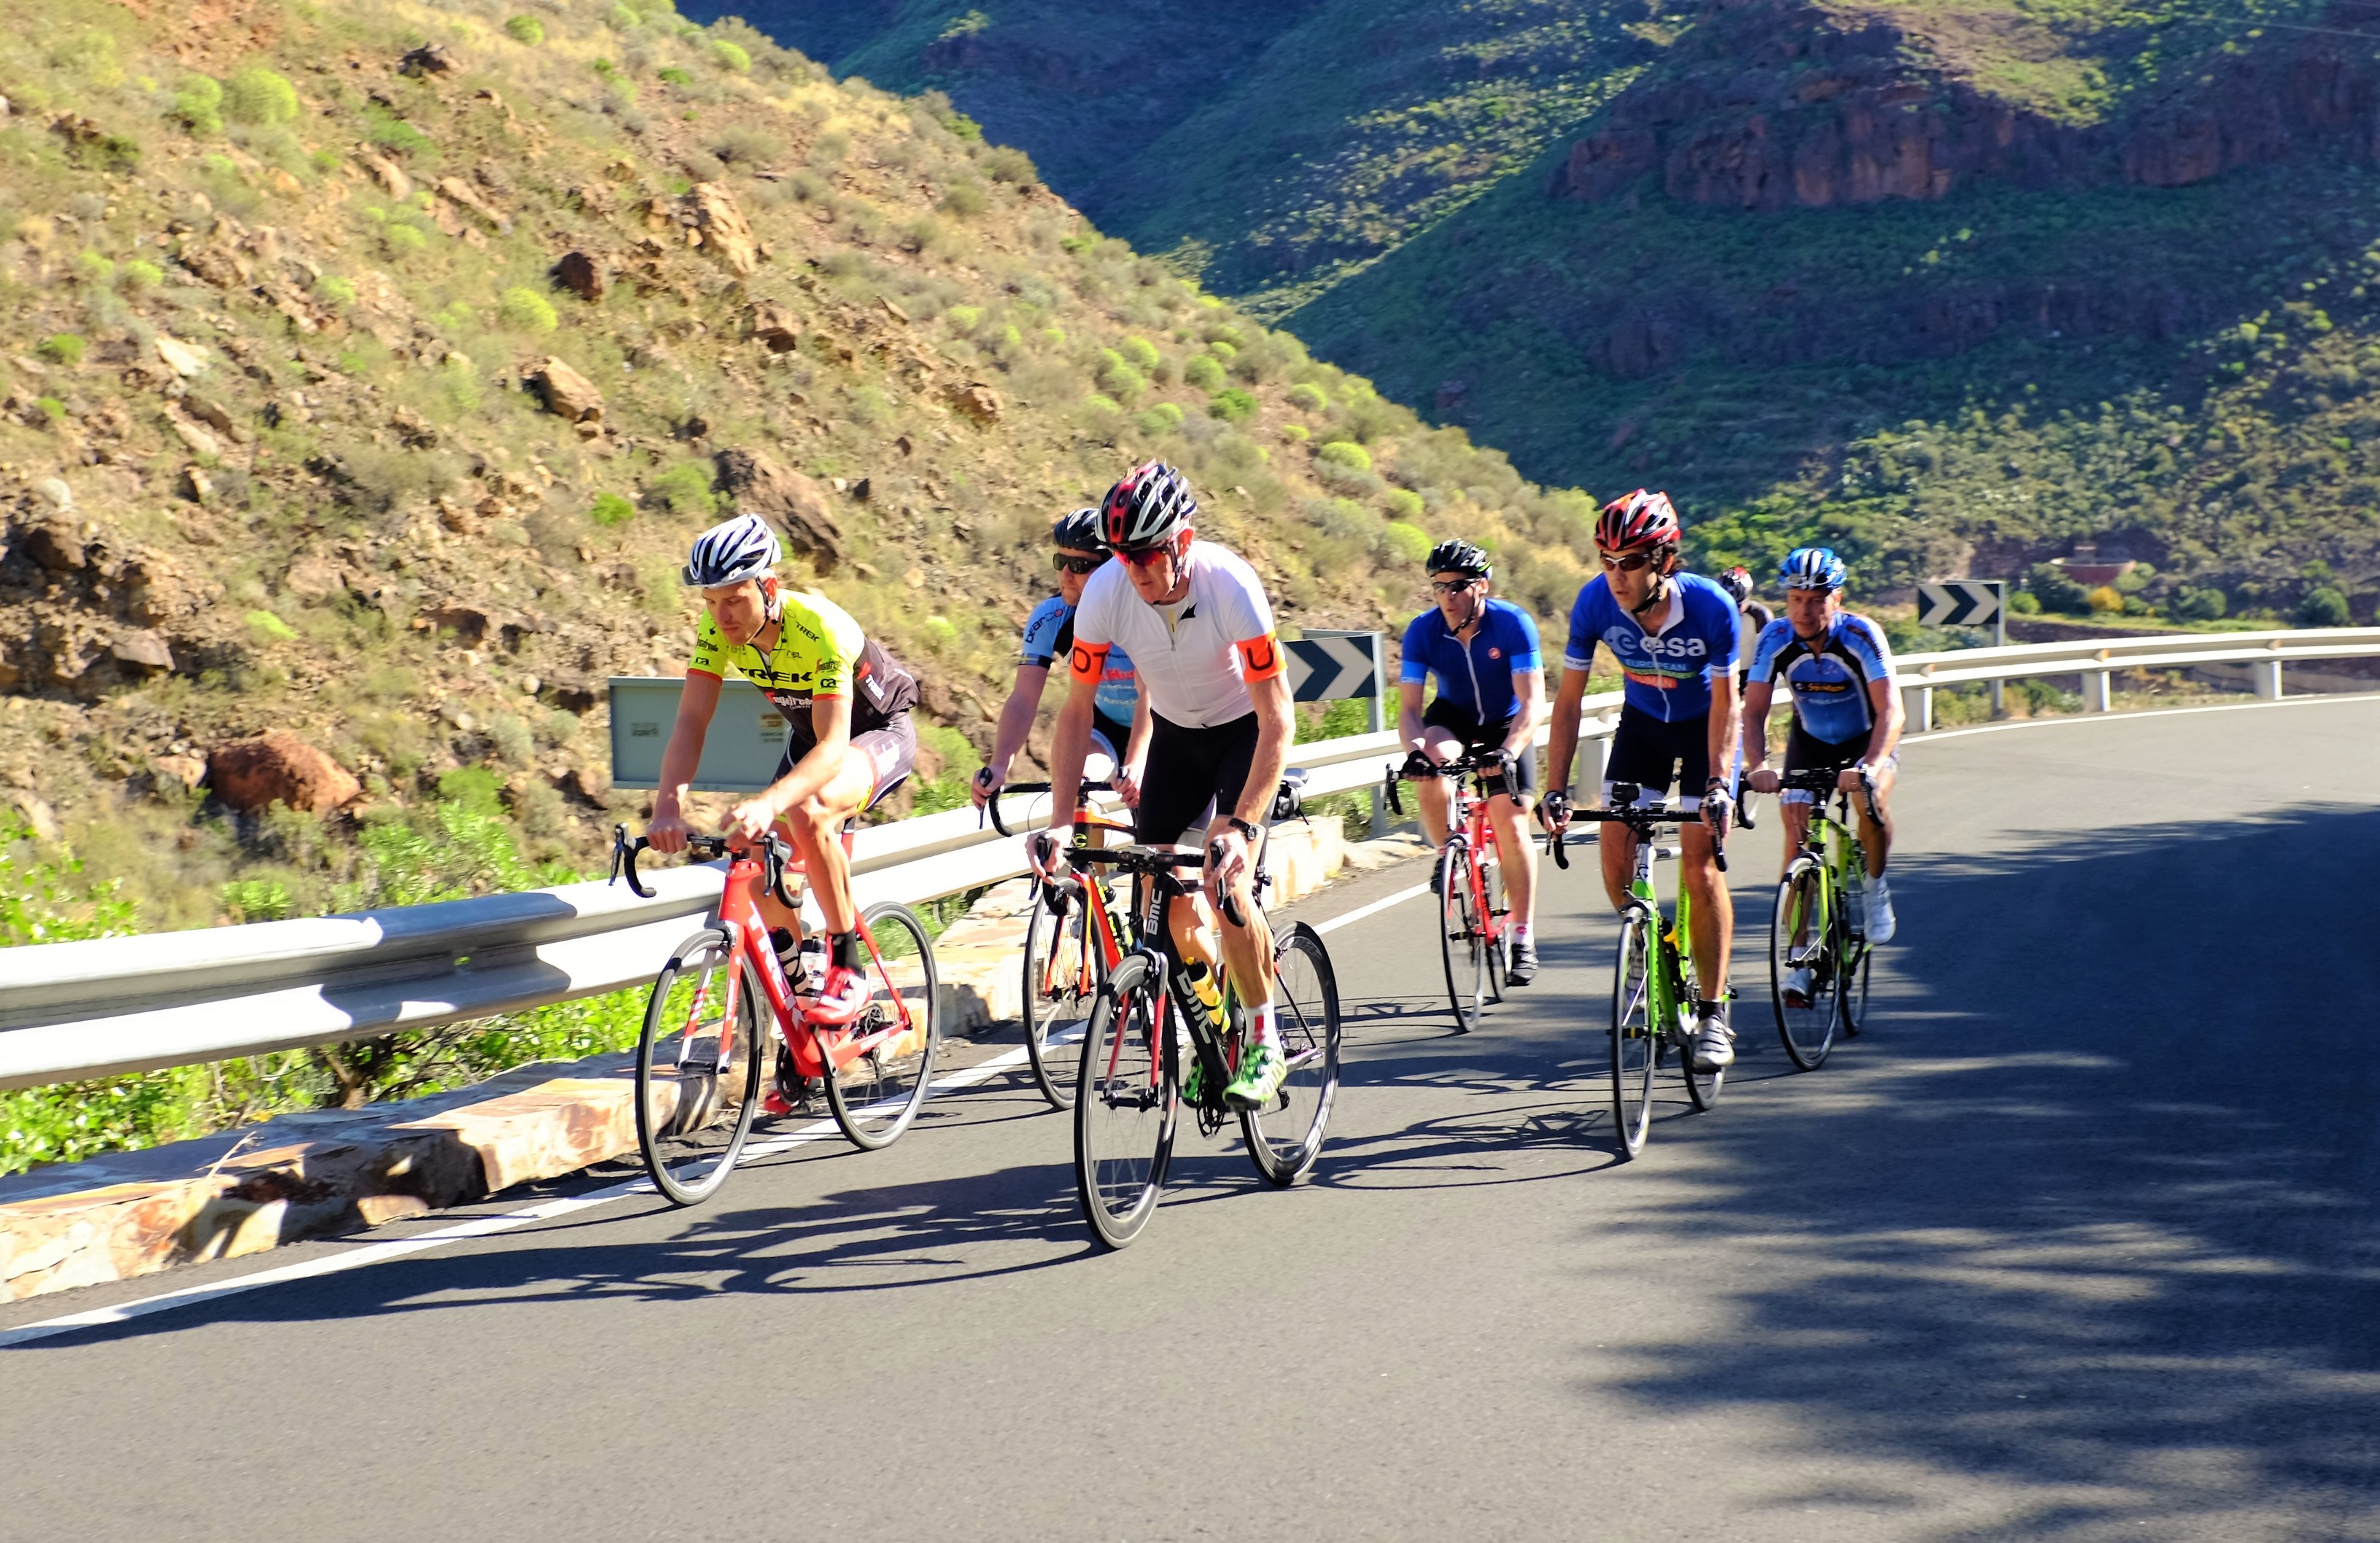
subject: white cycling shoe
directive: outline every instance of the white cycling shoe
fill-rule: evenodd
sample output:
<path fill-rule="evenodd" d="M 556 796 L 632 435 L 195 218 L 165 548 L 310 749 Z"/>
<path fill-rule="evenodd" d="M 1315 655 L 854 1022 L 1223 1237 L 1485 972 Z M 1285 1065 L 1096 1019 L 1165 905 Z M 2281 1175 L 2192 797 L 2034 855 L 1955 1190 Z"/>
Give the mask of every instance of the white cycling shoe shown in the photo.
<path fill-rule="evenodd" d="M 1723 1009 L 1717 1009 L 1703 1014 L 1688 1051 L 1692 1067 L 1695 1073 L 1706 1075 L 1726 1069 L 1734 1060 L 1733 1038 Z"/>
<path fill-rule="evenodd" d="M 1891 904 L 1888 886 L 1881 876 L 1867 881 L 1864 890 L 1864 917 L 1865 941 L 1872 945 L 1890 942 L 1895 932 L 1897 924 Z"/>
<path fill-rule="evenodd" d="M 1815 986 L 1815 971 L 1806 966 L 1791 968 L 1786 974 L 1782 989 L 1782 996 L 1785 1006 L 1798 1010 L 1808 1009 L 1813 1005 Z"/>

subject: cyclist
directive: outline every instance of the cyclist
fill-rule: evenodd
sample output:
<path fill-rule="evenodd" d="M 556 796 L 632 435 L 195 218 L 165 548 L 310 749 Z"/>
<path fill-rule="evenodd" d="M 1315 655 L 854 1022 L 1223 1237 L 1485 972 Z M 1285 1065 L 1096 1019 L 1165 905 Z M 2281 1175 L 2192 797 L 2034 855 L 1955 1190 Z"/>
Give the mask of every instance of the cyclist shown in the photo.
<path fill-rule="evenodd" d="M 1874 621 L 1842 608 L 1846 565 L 1828 547 L 1791 551 L 1781 565 L 1788 614 L 1762 631 L 1745 689 L 1742 745 L 1750 787 L 1776 793 L 1780 778 L 1767 767 L 1767 715 L 1774 690 L 1780 680 L 1789 690 L 1792 711 L 1785 752 L 1786 771 L 1836 771 L 1839 788 L 1856 793 L 1864 773 L 1874 782 L 1876 813 L 1872 815 L 1863 799 L 1853 800 L 1865 857 L 1864 929 L 1869 942 L 1889 942 L 1897 927 L 1884 874 L 1892 835 L 1888 796 L 1897 774 L 1897 747 L 1905 722 L 1888 641 Z M 1801 846 L 1817 796 L 1804 790 L 1781 794 L 1787 865 Z M 1791 971 L 1783 989 L 1789 1005 L 1806 1006 L 1811 999 L 1811 972 Z"/>
<path fill-rule="evenodd" d="M 1532 936 L 1537 855 L 1524 827 L 1535 789 L 1534 735 L 1546 711 L 1544 674 L 1536 627 L 1525 610 L 1492 596 L 1492 563 L 1487 552 L 1468 541 L 1451 539 L 1431 549 L 1427 564 L 1435 604 L 1408 624 L 1401 650 L 1399 732 L 1409 747 L 1408 770 L 1445 763 L 1467 753 L 1493 748 L 1502 751 L 1503 767 L 1485 781 L 1489 792 L 1488 817 L 1506 866 L 1513 923 L 1507 984 L 1524 986 L 1533 981 L 1538 964 Z M 1451 793 L 1442 778 L 1418 783 L 1421 821 L 1433 845 L 1443 846 L 1448 835 Z M 1430 880 L 1434 893 L 1443 883 L 1443 852 Z M 1435 675 L 1438 694 L 1425 710 L 1424 686 Z"/>
<path fill-rule="evenodd" d="M 917 697 L 917 681 L 841 609 L 815 591 L 789 589 L 772 572 L 782 554 L 776 535 L 760 516 L 748 515 L 715 526 L 698 538 L 682 573 L 684 583 L 700 589 L 705 608 L 662 767 L 648 836 L 654 851 L 682 852 L 688 832 L 682 807 L 730 666 L 758 686 L 790 726 L 789 743 L 771 786 L 732 807 L 721 832 L 733 840 L 754 838 L 775 827 L 800 857 L 827 926 L 830 961 L 810 1014 L 820 1023 L 848 1023 L 865 1008 L 871 993 L 856 931 L 859 918 L 840 833 L 846 821 L 883 798 L 912 772 L 917 740 L 910 711 Z M 800 940 L 800 915 L 764 893 L 759 903 L 781 957 L 794 958 Z"/>
<path fill-rule="evenodd" d="M 1562 678 L 1553 704 L 1548 769 L 1549 790 L 1540 808 L 1548 830 L 1562 830 L 1569 821 L 1569 784 L 1587 676 L 1597 644 L 1609 648 L 1623 671 L 1625 699 L 1601 789 L 1608 805 L 1614 783 L 1630 782 L 1659 799 L 1676 780 L 1683 809 L 1701 814 L 1701 823 L 1682 825 L 1682 880 L 1693 901 L 1696 1028 L 1690 1053 L 1696 1071 L 1718 1071 L 1734 1061 L 1726 1000 L 1732 923 L 1731 901 L 1714 857 L 1733 810 L 1725 772 L 1736 737 L 1736 606 L 1726 591 L 1708 578 L 1679 571 L 1680 524 L 1668 496 L 1640 489 L 1605 507 L 1594 535 L 1603 573 L 1584 586 L 1572 609 Z M 1606 893 L 1616 909 L 1625 909 L 1634 857 L 1634 837 L 1621 827 L 1608 827 L 1599 845 Z"/>
<path fill-rule="evenodd" d="M 1050 777 L 1060 794 L 1050 829 L 1027 838 L 1031 866 L 1045 878 L 1063 869 L 1057 853 L 1074 840 L 1075 806 L 1062 791 L 1078 787 L 1106 659 L 1119 646 L 1130 651 L 1152 714 L 1149 756 L 1135 819 L 1135 839 L 1145 845 L 1179 846 L 1204 839 L 1206 895 L 1231 894 L 1244 923 L 1222 922 L 1220 952 L 1249 1019 L 1249 1044 L 1223 1097 L 1235 1108 L 1259 1108 L 1278 1092 L 1287 1071 L 1274 1013 L 1272 937 L 1251 893 L 1252 857 L 1293 742 L 1293 709 L 1269 601 L 1254 570 L 1238 555 L 1195 536 L 1196 500 L 1186 479 L 1172 466 L 1153 460 L 1135 468 L 1111 488 L 1101 502 L 1102 534 L 1119 560 L 1091 575 L 1075 616 L 1070 693 L 1058 720 Z M 1175 902 L 1168 920 L 1185 957 L 1216 968 L 1203 898 Z M 1201 1097 L 1195 1075 L 1188 1094 Z"/>
<path fill-rule="evenodd" d="M 1063 516 L 1052 528 L 1059 593 L 1042 601 L 1031 614 L 1024 629 L 1022 655 L 1014 687 L 999 716 L 993 753 L 987 765 L 978 771 L 969 793 L 978 809 L 1005 784 L 1014 758 L 1031 730 L 1052 662 L 1071 654 L 1075 613 L 1089 576 L 1109 560 L 1097 509 L 1085 508 Z M 1128 804 L 1136 801 L 1140 770 L 1145 764 L 1150 723 L 1131 660 L 1121 649 L 1111 649 L 1095 699 L 1090 758 L 1085 773 L 1096 782 L 1112 777 Z"/>

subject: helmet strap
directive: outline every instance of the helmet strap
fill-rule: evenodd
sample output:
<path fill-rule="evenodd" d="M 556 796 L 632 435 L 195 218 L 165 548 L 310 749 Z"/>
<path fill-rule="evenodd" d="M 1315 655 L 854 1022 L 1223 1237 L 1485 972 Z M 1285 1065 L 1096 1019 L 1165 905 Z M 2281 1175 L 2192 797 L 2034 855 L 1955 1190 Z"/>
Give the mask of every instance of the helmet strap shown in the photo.
<path fill-rule="evenodd" d="M 759 581 L 764 604 L 764 616 L 769 623 L 775 623 L 781 619 L 783 604 L 783 598 L 780 580 L 774 574 L 760 577 Z"/>
<path fill-rule="evenodd" d="M 1669 598 L 1670 587 L 1666 567 L 1657 567 L 1646 599 L 1639 605 L 1630 608 L 1631 616 L 1641 619 L 1648 612 L 1665 602 Z"/>

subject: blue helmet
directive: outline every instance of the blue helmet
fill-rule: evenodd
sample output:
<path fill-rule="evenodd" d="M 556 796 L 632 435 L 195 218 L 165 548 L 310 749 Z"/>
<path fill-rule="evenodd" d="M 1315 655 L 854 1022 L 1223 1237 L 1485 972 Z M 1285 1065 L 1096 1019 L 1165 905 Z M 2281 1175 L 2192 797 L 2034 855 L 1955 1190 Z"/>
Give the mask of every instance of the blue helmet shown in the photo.
<path fill-rule="evenodd" d="M 1097 507 L 1087 507 L 1074 511 L 1054 522 L 1051 533 L 1054 547 L 1099 553 L 1107 550 L 1100 512 Z"/>
<path fill-rule="evenodd" d="M 1779 577 L 1786 589 L 1840 589 L 1844 586 L 1847 576 L 1846 565 L 1829 547 L 1802 547 L 1791 551 L 1780 564 Z"/>

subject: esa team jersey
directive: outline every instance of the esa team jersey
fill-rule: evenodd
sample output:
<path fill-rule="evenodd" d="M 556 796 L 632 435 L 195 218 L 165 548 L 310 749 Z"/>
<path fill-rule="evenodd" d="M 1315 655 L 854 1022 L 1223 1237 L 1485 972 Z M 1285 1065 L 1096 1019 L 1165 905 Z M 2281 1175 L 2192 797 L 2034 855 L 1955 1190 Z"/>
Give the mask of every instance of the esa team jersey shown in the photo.
<path fill-rule="evenodd" d="M 1434 606 L 1415 618 L 1405 630 L 1402 646 L 1400 683 L 1418 686 L 1434 674 L 1438 682 L 1438 699 L 1461 708 L 1484 723 L 1508 720 L 1518 711 L 1513 676 L 1543 669 L 1536 624 L 1524 610 L 1508 601 L 1491 599 L 1486 602 L 1486 613 L 1468 645 L 1457 639 L 1439 610 Z"/>
<path fill-rule="evenodd" d="M 1060 596 L 1051 596 L 1038 606 L 1027 620 L 1023 636 L 1022 662 L 1047 669 L 1056 659 L 1071 656 L 1075 610 Z M 1128 724 L 1132 722 L 1138 694 L 1137 677 L 1130 656 L 1121 648 L 1110 647 L 1097 692 L 1097 711 L 1103 716 Z"/>
<path fill-rule="evenodd" d="M 1737 609 L 1731 597 L 1710 579 L 1688 573 L 1671 577 L 1671 594 L 1649 631 L 1618 603 L 1605 577 L 1598 575 L 1583 587 L 1572 608 L 1564 666 L 1586 673 L 1597 644 L 1609 649 L 1623 672 L 1626 703 L 1662 722 L 1682 722 L 1709 714 L 1711 670 L 1732 671 L 1738 657 Z"/>
<path fill-rule="evenodd" d="M 795 744 L 815 743 L 812 706 L 817 697 L 850 697 L 854 735 L 880 728 L 917 701 L 917 682 L 843 610 L 815 591 L 785 591 L 777 642 L 765 656 L 753 643 L 731 649 L 706 611 L 687 670 L 723 678 L 730 667 L 757 685 L 789 724 Z"/>
<path fill-rule="evenodd" d="M 1193 541 L 1184 560 L 1190 577 L 1185 599 L 1166 607 L 1148 604 L 1132 588 L 1122 562 L 1111 562 L 1091 575 L 1076 613 L 1070 668 L 1075 680 L 1100 679 L 1109 652 L 1119 648 L 1128 652 L 1154 713 L 1181 727 L 1204 728 L 1231 723 L 1254 711 L 1248 683 L 1279 675 L 1284 667 L 1269 604 L 1253 567 L 1239 556 L 1209 541 Z"/>
<path fill-rule="evenodd" d="M 1779 619 L 1762 631 L 1750 668 L 1749 682 L 1783 682 L 1804 734 L 1830 744 L 1841 744 L 1867 735 L 1876 721 L 1868 685 L 1892 679 L 1893 665 L 1888 645 L 1880 629 L 1867 617 L 1842 612 L 1821 637 L 1804 641 L 1795 635 L 1790 619 Z"/>

